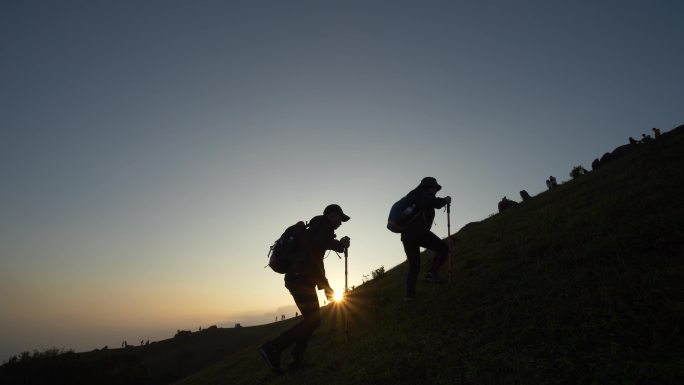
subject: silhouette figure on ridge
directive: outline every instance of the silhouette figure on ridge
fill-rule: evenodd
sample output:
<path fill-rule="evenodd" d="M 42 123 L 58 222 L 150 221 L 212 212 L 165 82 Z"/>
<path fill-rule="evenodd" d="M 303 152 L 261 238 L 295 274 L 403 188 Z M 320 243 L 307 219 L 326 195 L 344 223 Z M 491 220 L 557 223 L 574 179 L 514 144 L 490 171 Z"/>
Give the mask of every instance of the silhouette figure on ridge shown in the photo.
<path fill-rule="evenodd" d="M 395 232 L 401 232 L 401 239 L 409 266 L 406 282 L 406 294 L 404 300 L 408 302 L 414 301 L 416 294 L 416 285 L 420 270 L 420 247 L 435 251 L 431 267 L 424 277 L 424 282 L 439 284 L 447 282 L 438 274 L 440 268 L 447 259 L 448 251 L 448 245 L 430 230 L 435 216 L 435 209 L 444 207 L 451 202 L 451 198 L 447 196 L 443 198 L 436 197 L 436 193 L 442 188 L 434 177 L 424 177 L 419 185 L 393 206 L 393 210 L 399 204 L 403 204 L 402 213 L 405 220 Z M 388 221 L 388 228 L 392 229 L 393 222 L 391 217 Z"/>
<path fill-rule="evenodd" d="M 291 372 L 303 369 L 307 366 L 304 361 L 304 354 L 312 334 L 321 324 L 320 308 L 316 288 L 324 291 L 328 300 L 332 300 L 334 293 L 326 276 L 323 260 L 327 249 L 342 252 L 350 246 L 350 240 L 347 236 L 337 241 L 334 231 L 343 223 L 350 219 L 338 204 L 331 204 L 325 208 L 322 215 L 313 217 L 310 221 L 302 242 L 293 253 L 293 263 L 287 270 L 284 278 L 285 286 L 290 292 L 297 306 L 303 317 L 301 321 L 275 338 L 258 347 L 258 351 L 269 365 L 275 374 L 280 375 L 284 374 L 281 364 L 281 356 L 284 350 L 294 345 L 291 352 L 292 360 L 288 367 Z"/>

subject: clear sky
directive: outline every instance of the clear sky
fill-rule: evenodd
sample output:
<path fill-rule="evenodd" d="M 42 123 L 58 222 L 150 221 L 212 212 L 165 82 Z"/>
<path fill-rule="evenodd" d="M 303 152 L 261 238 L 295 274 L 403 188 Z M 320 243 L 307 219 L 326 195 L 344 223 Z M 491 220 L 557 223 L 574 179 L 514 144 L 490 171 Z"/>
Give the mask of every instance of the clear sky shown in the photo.
<path fill-rule="evenodd" d="M 337 231 L 351 237 L 349 277 L 352 285 L 380 266 L 390 268 L 405 260 L 399 237 L 384 229 L 390 205 L 417 185 L 423 176 L 435 176 L 444 188 L 440 195 L 452 195 L 452 233 L 468 222 L 487 218 L 503 195 L 519 201 L 522 188 L 533 195 L 543 190 L 549 174 L 566 181 L 573 165 L 590 168 L 591 160 L 656 126 L 666 131 L 684 122 L 684 3 L 680 1 L 158 1 L 7 1 L 0 5 L 0 361 L 22 351 L 55 346 L 82 350 L 171 337 L 177 329 L 268 322 L 293 304 L 280 276 L 264 268 L 269 245 L 289 224 L 318 215 L 328 203 L 339 203 L 352 218 Z M 333 288 L 343 288 L 345 264 L 332 253 L 325 262 Z M 434 232 L 446 237 L 446 214 L 438 211 Z"/>

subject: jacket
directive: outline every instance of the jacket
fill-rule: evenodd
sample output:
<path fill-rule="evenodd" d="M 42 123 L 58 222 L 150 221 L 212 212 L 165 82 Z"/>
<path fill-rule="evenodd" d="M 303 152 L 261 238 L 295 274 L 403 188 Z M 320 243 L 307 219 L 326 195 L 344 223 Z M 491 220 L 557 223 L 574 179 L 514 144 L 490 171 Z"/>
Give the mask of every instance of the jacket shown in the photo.
<path fill-rule="evenodd" d="M 335 239 L 335 235 L 333 226 L 326 216 L 320 215 L 310 219 L 306 240 L 299 253 L 292 268 L 285 276 L 285 280 L 297 279 L 311 285 L 317 285 L 319 289 L 323 289 L 329 286 L 325 271 L 323 260 L 327 250 L 333 250 L 339 252 L 343 252 L 344 248 L 339 240 Z"/>
<path fill-rule="evenodd" d="M 410 201 L 416 204 L 416 215 L 412 220 L 403 233 L 415 234 L 430 231 L 435 217 L 435 209 L 444 207 L 447 203 L 446 198 L 439 198 L 429 191 L 429 188 L 419 186 L 407 194 Z"/>

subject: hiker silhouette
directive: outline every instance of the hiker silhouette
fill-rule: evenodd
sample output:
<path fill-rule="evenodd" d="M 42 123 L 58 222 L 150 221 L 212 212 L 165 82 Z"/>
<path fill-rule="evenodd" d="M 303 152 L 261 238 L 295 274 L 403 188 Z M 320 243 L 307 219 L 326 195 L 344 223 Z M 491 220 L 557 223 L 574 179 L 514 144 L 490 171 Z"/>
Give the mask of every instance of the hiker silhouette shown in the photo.
<path fill-rule="evenodd" d="M 523 202 L 526 202 L 530 200 L 532 198 L 526 190 L 521 190 L 519 194 L 520 194 L 521 197 Z"/>
<path fill-rule="evenodd" d="M 601 166 L 600 162 L 601 161 L 597 158 L 593 160 L 591 165 L 592 171 L 595 170 L 596 170 Z"/>
<path fill-rule="evenodd" d="M 415 299 L 417 279 L 420 271 L 420 246 L 435 252 L 431 267 L 423 279 L 428 283 L 442 283 L 446 281 L 439 276 L 439 270 L 446 260 L 448 253 L 448 245 L 430 230 L 435 216 L 435 209 L 444 207 L 451 202 L 451 198 L 447 196 L 442 198 L 436 197 L 436 193 L 442 188 L 434 177 L 424 177 L 418 186 L 407 194 L 406 198 L 415 205 L 414 215 L 401 234 L 401 239 L 409 266 L 406 282 L 406 291 L 405 301 L 409 302 Z"/>
<path fill-rule="evenodd" d="M 350 219 L 338 204 L 331 204 L 324 209 L 323 214 L 316 216 L 310 220 L 305 245 L 295 252 L 294 262 L 290 268 L 285 274 L 285 286 L 290 292 L 297 306 L 303 317 L 301 321 L 275 338 L 258 347 L 258 351 L 277 375 L 282 375 L 284 372 L 280 364 L 282 352 L 293 344 L 294 346 L 291 352 L 292 360 L 287 369 L 294 371 L 302 369 L 306 366 L 304 362 L 304 354 L 312 334 L 321 324 L 320 308 L 316 288 L 324 290 L 327 298 L 332 300 L 334 293 L 326 277 L 323 259 L 327 250 L 342 252 L 350 246 L 350 240 L 347 236 L 337 241 L 334 231 L 343 223 Z"/>
<path fill-rule="evenodd" d="M 555 177 L 554 176 L 550 176 L 548 180 L 546 180 L 546 184 L 548 189 L 550 189 L 556 187 L 557 187 L 557 182 Z"/>
<path fill-rule="evenodd" d="M 517 206 L 518 202 L 513 201 L 504 196 L 500 202 L 498 204 L 498 212 L 500 213 Z"/>

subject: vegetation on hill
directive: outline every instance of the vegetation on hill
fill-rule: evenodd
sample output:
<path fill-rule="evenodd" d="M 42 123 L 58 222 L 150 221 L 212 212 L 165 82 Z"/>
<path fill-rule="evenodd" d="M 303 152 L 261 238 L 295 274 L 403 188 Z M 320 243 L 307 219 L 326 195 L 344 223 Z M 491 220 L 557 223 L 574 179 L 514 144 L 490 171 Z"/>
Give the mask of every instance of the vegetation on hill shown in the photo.
<path fill-rule="evenodd" d="M 324 323 L 313 338 L 306 356 L 314 366 L 306 371 L 275 378 L 251 345 L 176 385 L 223 384 L 632 384 L 683 384 L 684 380 L 684 172 L 684 126 L 649 144 L 641 145 L 599 168 L 543 193 L 509 211 L 469 225 L 453 236 L 455 253 L 453 283 L 443 286 L 418 285 L 418 300 L 408 304 L 402 303 L 406 266 L 405 262 L 353 290 L 346 304 L 325 307 Z M 343 310 L 348 309 L 351 322 L 350 341 L 345 348 Z M 423 255 L 424 271 L 430 257 Z"/>

